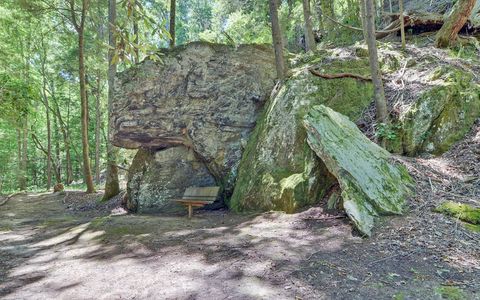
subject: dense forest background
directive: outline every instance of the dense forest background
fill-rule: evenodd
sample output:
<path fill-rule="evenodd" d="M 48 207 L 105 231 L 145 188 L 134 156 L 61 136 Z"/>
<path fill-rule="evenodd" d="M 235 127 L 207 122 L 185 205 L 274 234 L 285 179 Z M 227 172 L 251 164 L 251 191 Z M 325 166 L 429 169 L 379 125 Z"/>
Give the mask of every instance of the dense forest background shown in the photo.
<path fill-rule="evenodd" d="M 0 193 L 8 193 L 17 190 L 45 190 L 60 182 L 74 187 L 83 188 L 80 79 L 78 74 L 79 62 L 78 33 L 75 22 L 82 22 L 82 1 L 28 0 L 5 0 L 0 5 L 0 80 L 1 84 L 0 139 Z M 114 28 L 109 28 L 108 13 L 108 1 L 86 1 L 84 27 L 84 44 L 86 91 L 88 110 L 88 133 L 89 157 L 95 183 L 99 187 L 105 176 L 107 140 L 107 109 L 108 31 L 112 29 L 115 39 L 115 53 L 111 62 L 118 63 L 118 72 L 146 58 L 162 59 L 155 53 L 155 49 L 169 47 L 170 1 L 136 0 L 117 1 L 117 22 Z M 271 43 L 272 38 L 267 1 L 207 0 L 180 1 L 176 4 L 175 37 L 177 45 L 199 40 L 229 44 L 258 43 Z M 321 20 L 321 10 L 346 24 L 360 26 L 358 1 L 338 0 L 334 5 L 328 1 L 312 3 L 313 25 L 317 39 L 323 36 L 322 42 L 329 43 L 329 37 L 335 37 L 335 43 L 352 42 L 352 37 L 360 33 L 339 28 L 324 35 L 322 28 L 334 28 L 328 19 Z M 282 1 L 279 10 L 279 19 L 287 41 L 288 49 L 292 52 L 301 52 L 304 46 L 302 1 Z M 132 154 L 123 150 L 117 160 L 119 166 L 125 166 Z"/>

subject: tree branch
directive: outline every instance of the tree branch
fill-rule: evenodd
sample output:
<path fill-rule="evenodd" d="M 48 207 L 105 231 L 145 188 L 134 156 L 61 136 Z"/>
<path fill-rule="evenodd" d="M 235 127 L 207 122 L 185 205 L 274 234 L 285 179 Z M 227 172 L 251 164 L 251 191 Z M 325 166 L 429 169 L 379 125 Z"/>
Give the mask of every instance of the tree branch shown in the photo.
<path fill-rule="evenodd" d="M 310 73 L 316 76 L 326 79 L 334 79 L 347 78 L 351 78 L 366 81 L 372 81 L 372 79 L 371 78 L 356 74 L 348 73 L 328 74 L 322 74 L 315 70 L 311 69 L 309 69 Z"/>

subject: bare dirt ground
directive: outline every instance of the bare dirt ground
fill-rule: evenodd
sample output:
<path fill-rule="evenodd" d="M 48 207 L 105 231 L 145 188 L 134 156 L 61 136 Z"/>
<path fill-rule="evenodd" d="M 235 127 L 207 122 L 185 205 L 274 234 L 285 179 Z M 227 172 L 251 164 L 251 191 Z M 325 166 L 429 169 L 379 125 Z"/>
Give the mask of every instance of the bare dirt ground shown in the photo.
<path fill-rule="evenodd" d="M 410 200 L 407 215 L 383 220 L 372 238 L 365 239 L 355 234 L 346 218 L 328 216 L 318 207 L 293 215 L 274 212 L 252 215 L 239 215 L 224 211 L 198 211 L 191 221 L 183 215 L 172 216 L 156 215 L 114 215 L 111 211 L 118 212 L 119 198 L 100 205 L 101 194 L 88 195 L 78 192 L 67 192 L 63 194 L 24 194 L 13 197 L 0 207 L 0 297 L 6 299 L 333 299 L 480 299 L 480 234 L 466 229 L 460 221 L 432 212 L 432 208 L 443 201 L 452 199 L 478 206 L 480 202 L 480 124 L 476 124 L 466 140 L 441 157 L 398 158 L 407 166 L 417 182 L 417 195 Z"/>

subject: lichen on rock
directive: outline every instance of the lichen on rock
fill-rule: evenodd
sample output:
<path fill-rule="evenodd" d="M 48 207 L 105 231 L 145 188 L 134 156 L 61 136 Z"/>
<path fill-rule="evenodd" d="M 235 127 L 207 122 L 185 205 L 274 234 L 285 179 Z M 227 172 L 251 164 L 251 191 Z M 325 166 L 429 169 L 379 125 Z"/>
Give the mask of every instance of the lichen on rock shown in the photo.
<path fill-rule="evenodd" d="M 304 123 L 308 136 L 308 143 L 318 156 L 325 164 L 330 173 L 334 175 L 338 182 L 342 191 L 343 207 L 350 218 L 359 230 L 366 235 L 370 235 L 374 224 L 374 219 L 379 215 L 402 214 L 406 199 L 411 191 L 412 180 L 403 166 L 392 163 L 390 153 L 369 140 L 347 117 L 327 107 L 321 105 L 313 107 L 305 118 Z"/>

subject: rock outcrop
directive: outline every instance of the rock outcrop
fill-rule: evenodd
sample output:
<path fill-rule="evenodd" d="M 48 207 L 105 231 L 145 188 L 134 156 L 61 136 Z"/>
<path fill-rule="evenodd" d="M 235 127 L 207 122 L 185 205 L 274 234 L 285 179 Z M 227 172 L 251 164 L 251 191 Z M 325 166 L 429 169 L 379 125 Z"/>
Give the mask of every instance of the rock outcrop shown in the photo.
<path fill-rule="evenodd" d="M 439 68 L 431 72 L 429 79 L 430 88 L 422 93 L 414 103 L 406 110 L 402 112 L 395 124 L 397 140 L 390 143 L 390 149 L 395 152 L 404 153 L 412 156 L 422 152 L 426 152 L 434 154 L 440 154 L 446 151 L 466 134 L 480 115 L 480 85 L 473 79 L 473 74 L 457 67 L 448 66 Z"/>
<path fill-rule="evenodd" d="M 118 75 L 115 88 L 115 99 L 112 112 L 112 134 L 110 138 L 115 146 L 133 149 L 140 148 L 147 149 L 151 154 L 139 152 L 129 176 L 128 206 L 141 212 L 166 209 L 164 202 L 172 198 L 180 197 L 188 185 L 219 185 L 223 187 L 226 194 L 231 193 L 236 176 L 238 164 L 242 156 L 242 145 L 245 145 L 256 124 L 257 119 L 274 85 L 275 71 L 273 51 L 270 46 L 254 45 L 243 45 L 236 47 L 197 42 L 161 52 L 162 62 L 146 61 Z"/>
<path fill-rule="evenodd" d="M 405 205 L 405 201 L 409 194 L 412 181 L 403 165 L 397 165 L 391 162 L 391 157 L 390 153 L 369 140 L 348 118 L 327 107 L 321 105 L 313 107 L 304 119 L 304 125 L 307 131 L 308 143 L 318 156 L 325 164 L 329 172 L 334 175 L 340 185 L 343 208 L 360 232 L 369 236 L 374 225 L 375 218 L 381 215 L 401 214 Z"/>
<path fill-rule="evenodd" d="M 323 163 L 309 147 L 306 140 L 307 136 L 303 123 L 303 118 L 314 105 L 324 104 L 356 120 L 370 103 L 373 95 L 372 83 L 350 78 L 329 80 L 313 76 L 303 64 L 297 69 L 293 70 L 294 74 L 283 84 L 279 91 L 275 91 L 246 148 L 240 167 L 238 177 L 233 195 L 228 206 L 236 211 L 249 210 L 257 211 L 276 210 L 294 212 L 303 207 L 318 203 L 335 182 L 335 178 L 330 174 Z M 314 59 L 321 67 L 320 72 L 332 74 L 346 72 L 368 76 L 370 71 L 367 58 L 328 58 L 322 59 L 317 52 Z"/>

